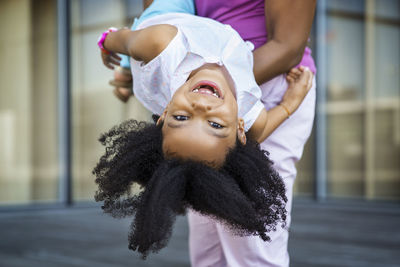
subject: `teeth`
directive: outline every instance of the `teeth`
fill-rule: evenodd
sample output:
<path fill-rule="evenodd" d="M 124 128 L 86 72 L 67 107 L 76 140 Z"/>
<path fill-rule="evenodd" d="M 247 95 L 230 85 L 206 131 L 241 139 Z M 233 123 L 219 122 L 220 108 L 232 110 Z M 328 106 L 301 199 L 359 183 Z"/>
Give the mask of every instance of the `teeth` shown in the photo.
<path fill-rule="evenodd" d="M 199 92 L 200 89 L 203 88 L 204 88 L 212 90 L 213 93 L 210 95 L 214 95 L 212 96 L 219 98 L 218 92 L 213 87 L 209 86 L 203 87 L 205 86 L 201 87 L 203 86 L 199 86 L 195 88 L 192 92 L 196 93 Z"/>

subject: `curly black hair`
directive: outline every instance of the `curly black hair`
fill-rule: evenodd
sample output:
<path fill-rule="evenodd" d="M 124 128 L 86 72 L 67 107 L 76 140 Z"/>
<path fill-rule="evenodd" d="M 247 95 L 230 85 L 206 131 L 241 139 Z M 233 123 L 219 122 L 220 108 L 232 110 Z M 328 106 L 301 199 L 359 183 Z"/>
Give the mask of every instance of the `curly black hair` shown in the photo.
<path fill-rule="evenodd" d="M 199 162 L 164 158 L 162 148 L 162 125 L 130 120 L 114 127 L 98 139 L 107 149 L 93 171 L 99 188 L 94 197 L 96 201 L 103 201 L 102 209 L 114 217 L 134 216 L 129 235 L 129 248 L 138 251 L 144 258 L 151 252 L 157 252 L 167 245 L 177 215 L 182 214 L 186 208 L 190 208 L 204 215 L 209 216 L 225 224 L 235 235 L 258 235 L 265 241 L 271 240 L 266 233 L 276 229 L 277 224 L 285 225 L 286 215 L 285 205 L 287 201 L 284 183 L 273 167 L 266 151 L 261 150 L 258 144 L 250 140 L 244 145 L 237 141 L 235 146 L 227 155 L 224 165 L 217 170 Z M 133 192 L 132 187 L 136 183 L 141 186 L 140 192 Z"/>

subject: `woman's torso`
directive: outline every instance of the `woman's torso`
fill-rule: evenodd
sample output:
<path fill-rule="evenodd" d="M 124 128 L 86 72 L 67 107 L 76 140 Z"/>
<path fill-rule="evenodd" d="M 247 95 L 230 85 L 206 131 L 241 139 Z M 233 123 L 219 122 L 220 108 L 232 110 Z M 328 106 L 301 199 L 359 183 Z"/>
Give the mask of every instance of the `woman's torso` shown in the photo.
<path fill-rule="evenodd" d="M 195 0 L 197 15 L 214 19 L 222 23 L 231 25 L 241 36 L 244 40 L 252 42 L 255 46 L 257 48 L 266 43 L 268 39 L 268 35 L 265 20 L 264 0 Z M 308 66 L 315 74 L 316 70 L 315 65 L 312 57 L 310 48 L 306 47 L 303 57 L 299 65 Z"/>

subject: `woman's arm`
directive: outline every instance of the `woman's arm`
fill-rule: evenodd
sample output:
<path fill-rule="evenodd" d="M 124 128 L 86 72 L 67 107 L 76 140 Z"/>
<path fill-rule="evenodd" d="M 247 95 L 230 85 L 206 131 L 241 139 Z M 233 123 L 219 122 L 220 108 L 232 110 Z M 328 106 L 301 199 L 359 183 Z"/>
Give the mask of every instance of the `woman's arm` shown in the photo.
<path fill-rule="evenodd" d="M 301 61 L 310 32 L 314 15 L 316 4 L 316 0 L 265 0 L 265 8 L 266 26 L 268 34 L 268 42 L 254 51 L 254 72 L 257 83 L 261 84 L 280 74 L 288 72 L 291 68 L 295 66 Z"/>

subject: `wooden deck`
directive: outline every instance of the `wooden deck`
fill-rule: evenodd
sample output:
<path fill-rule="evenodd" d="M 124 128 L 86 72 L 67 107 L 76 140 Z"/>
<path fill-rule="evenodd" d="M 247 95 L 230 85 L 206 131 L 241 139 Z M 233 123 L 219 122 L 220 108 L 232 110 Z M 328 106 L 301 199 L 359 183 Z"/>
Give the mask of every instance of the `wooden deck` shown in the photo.
<path fill-rule="evenodd" d="M 144 262 L 137 255 L 127 249 L 127 232 L 129 220 L 117 220 L 101 213 L 98 207 L 80 204 L 74 208 L 19 210 L 7 210 L 0 208 L 0 267 L 51 266 L 69 266 L 92 267 L 127 266 L 182 267 L 190 266 L 187 245 L 187 223 L 185 217 L 180 217 L 177 221 L 173 237 L 168 247 L 158 254 L 152 255 Z M 400 266 L 400 203 L 337 202 L 317 203 L 309 200 L 295 199 L 289 249 L 291 256 L 291 266 L 378 266 Z"/>

